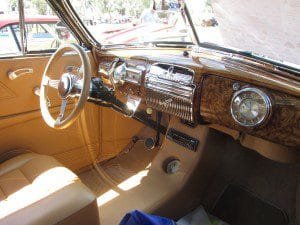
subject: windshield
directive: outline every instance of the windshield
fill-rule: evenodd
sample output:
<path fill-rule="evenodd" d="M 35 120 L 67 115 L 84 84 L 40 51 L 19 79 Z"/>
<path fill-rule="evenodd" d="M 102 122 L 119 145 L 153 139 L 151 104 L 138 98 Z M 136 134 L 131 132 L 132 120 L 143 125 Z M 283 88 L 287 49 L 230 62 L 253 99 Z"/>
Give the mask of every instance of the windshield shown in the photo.
<path fill-rule="evenodd" d="M 295 66 L 300 64 L 300 0 L 250 0 L 241 2 L 236 0 L 185 0 L 189 12 L 198 37 L 201 43 L 209 43 L 227 48 L 233 48 L 242 51 L 249 52 L 258 56 L 265 57 Z M 175 42 L 190 42 L 192 38 L 191 30 L 184 14 L 183 5 L 183 0 L 74 0 L 70 0 L 72 5 L 85 25 L 96 40 L 103 44 L 126 44 L 150 42 Z"/>
<path fill-rule="evenodd" d="M 167 1 L 165 7 L 169 10 L 163 10 L 161 4 L 152 0 L 93 0 L 89 1 L 71 0 L 70 2 L 84 24 L 97 41 L 98 41 L 102 44 L 125 44 L 164 41 L 189 42 L 191 41 L 185 21 L 178 1 Z"/>
<path fill-rule="evenodd" d="M 243 51 L 247 51 L 281 61 L 300 65 L 300 0 L 249 0 L 245 1 L 229 0 L 186 0 L 186 2 L 199 38 L 201 42 L 207 42 L 219 45 L 225 47 L 236 48 Z"/>

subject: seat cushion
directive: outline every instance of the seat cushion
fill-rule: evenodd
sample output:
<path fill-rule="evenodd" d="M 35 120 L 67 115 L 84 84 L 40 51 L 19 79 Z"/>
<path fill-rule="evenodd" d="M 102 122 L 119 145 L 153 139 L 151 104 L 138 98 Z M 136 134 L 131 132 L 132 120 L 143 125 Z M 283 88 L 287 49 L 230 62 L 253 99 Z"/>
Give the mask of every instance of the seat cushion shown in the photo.
<path fill-rule="evenodd" d="M 26 153 L 13 158 L 0 164 L 0 224 L 17 224 L 28 225 L 36 224 L 40 225 L 61 224 L 99 224 L 98 208 L 95 197 L 91 191 L 83 184 L 75 174 L 68 169 L 64 167 L 52 157 L 48 156 L 31 153 Z"/>

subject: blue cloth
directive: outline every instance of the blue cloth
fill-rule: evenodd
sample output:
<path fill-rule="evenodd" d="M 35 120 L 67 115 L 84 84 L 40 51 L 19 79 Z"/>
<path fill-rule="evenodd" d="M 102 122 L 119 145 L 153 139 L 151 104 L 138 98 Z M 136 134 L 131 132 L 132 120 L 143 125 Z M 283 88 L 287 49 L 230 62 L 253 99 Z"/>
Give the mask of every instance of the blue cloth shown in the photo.
<path fill-rule="evenodd" d="M 147 214 L 143 212 L 136 210 L 133 211 L 128 213 L 123 217 L 123 218 L 120 223 L 120 225 L 176 225 L 176 223 L 174 221 L 167 218 Z"/>

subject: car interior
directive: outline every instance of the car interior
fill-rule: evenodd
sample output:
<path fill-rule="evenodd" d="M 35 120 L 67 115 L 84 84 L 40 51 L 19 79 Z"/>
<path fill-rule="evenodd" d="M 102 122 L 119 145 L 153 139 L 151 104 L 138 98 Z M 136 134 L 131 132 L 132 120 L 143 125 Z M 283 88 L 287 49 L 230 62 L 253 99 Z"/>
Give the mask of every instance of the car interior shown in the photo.
<path fill-rule="evenodd" d="M 62 225 L 117 225 L 127 213 L 136 210 L 171 219 L 179 224 L 206 224 L 192 222 L 187 219 L 203 209 L 211 218 L 217 218 L 230 225 L 300 225 L 300 68 L 253 56 L 248 53 L 199 43 L 196 36 L 192 43 L 162 42 L 143 45 L 101 45 L 86 27 L 69 0 L 47 0 L 47 4 L 67 27 L 76 42 L 62 44 L 54 51 L 26 51 L 26 25 L 24 19 L 25 1 L 19 0 L 19 14 L 20 56 L 0 56 L 0 224 L 43 225 L 57 224 Z M 181 12 L 189 23 L 190 17 L 184 5 Z"/>

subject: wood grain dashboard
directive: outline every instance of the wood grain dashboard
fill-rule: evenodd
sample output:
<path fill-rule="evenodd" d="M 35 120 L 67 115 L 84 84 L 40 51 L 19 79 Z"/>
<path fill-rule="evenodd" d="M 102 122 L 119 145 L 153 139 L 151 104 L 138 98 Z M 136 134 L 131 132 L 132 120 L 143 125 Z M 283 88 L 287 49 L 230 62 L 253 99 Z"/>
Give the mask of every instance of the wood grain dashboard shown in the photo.
<path fill-rule="evenodd" d="M 255 85 L 253 85 L 235 80 L 213 75 L 202 75 L 202 82 L 200 106 L 200 115 L 204 121 L 215 124 L 219 124 L 230 128 L 256 136 L 291 147 L 300 147 L 300 99 L 290 95 Z M 273 107 L 272 113 L 269 119 L 262 125 L 254 128 L 250 128 L 242 126 L 235 122 L 231 114 L 230 109 L 231 100 L 234 93 L 233 86 L 234 83 L 238 83 L 242 88 L 249 87 L 254 87 L 264 91 L 269 96 L 272 101 Z"/>
<path fill-rule="evenodd" d="M 280 70 L 272 65 L 247 58 L 208 51 L 199 52 L 189 51 L 188 54 L 183 54 L 183 50 L 173 49 L 168 50 L 162 49 L 151 49 L 147 50 L 143 49 L 129 49 L 127 50 L 114 50 L 96 53 L 99 63 L 99 67 L 107 69 L 112 61 L 117 57 L 125 59 L 127 64 L 134 67 L 140 65 L 145 66 L 147 68 L 154 63 L 168 63 L 187 67 L 195 72 L 195 77 L 194 81 L 196 88 L 194 103 L 195 120 L 213 124 L 217 124 L 258 137 L 296 149 L 300 148 L 300 77 L 289 71 L 284 70 Z M 267 122 L 260 126 L 253 128 L 249 128 L 238 125 L 231 116 L 230 109 L 230 105 L 232 97 L 235 92 L 232 87 L 235 82 L 239 83 L 241 87 L 255 87 L 265 92 L 271 98 L 273 105 L 272 114 Z M 135 95 L 141 97 L 143 102 L 145 96 L 144 83 L 144 78 L 143 76 L 141 84 L 123 83 L 125 84 L 117 89 L 122 93 Z"/>

